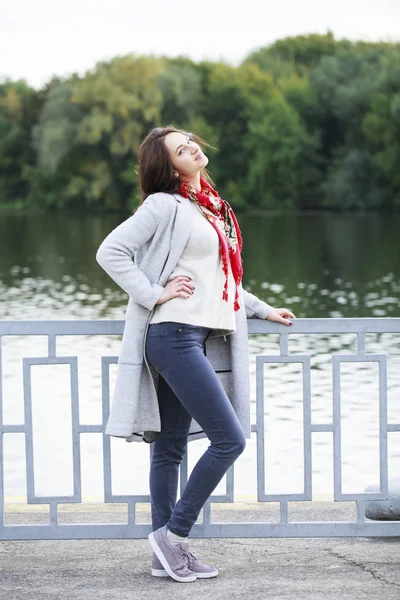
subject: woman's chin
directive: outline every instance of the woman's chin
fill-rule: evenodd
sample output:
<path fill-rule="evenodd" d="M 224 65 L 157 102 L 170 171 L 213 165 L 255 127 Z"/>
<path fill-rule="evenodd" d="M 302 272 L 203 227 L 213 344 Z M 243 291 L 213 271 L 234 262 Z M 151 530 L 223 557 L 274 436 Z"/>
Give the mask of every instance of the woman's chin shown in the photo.
<path fill-rule="evenodd" d="M 199 170 L 201 170 L 206 167 L 209 161 L 208 157 L 204 156 L 203 158 L 199 159 Z"/>

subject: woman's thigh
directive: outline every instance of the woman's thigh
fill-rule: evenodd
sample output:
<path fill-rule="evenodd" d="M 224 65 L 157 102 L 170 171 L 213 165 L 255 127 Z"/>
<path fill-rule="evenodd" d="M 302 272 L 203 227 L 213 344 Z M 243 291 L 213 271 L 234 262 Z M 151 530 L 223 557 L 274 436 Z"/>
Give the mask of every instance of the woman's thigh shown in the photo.
<path fill-rule="evenodd" d="M 181 403 L 162 375 L 159 375 L 157 394 L 160 414 L 161 426 L 161 430 L 155 440 L 154 451 L 164 455 L 168 449 L 168 454 L 176 455 L 180 458 L 187 444 L 187 439 L 192 418 L 186 409 Z"/>
<path fill-rule="evenodd" d="M 146 342 L 146 351 L 149 361 L 163 377 L 181 404 L 203 429 L 210 440 L 216 443 L 231 443 L 244 437 L 240 423 L 228 397 L 219 379 L 204 352 L 204 342 L 210 332 L 208 328 L 180 323 L 169 322 L 150 325 Z"/>

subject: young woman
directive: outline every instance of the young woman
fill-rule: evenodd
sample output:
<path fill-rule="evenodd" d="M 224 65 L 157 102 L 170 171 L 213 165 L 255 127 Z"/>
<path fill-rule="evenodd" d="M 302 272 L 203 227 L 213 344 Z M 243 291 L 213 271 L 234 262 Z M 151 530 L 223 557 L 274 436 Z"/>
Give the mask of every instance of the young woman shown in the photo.
<path fill-rule="evenodd" d="M 218 195 L 205 168 L 209 161 L 201 148 L 208 145 L 198 137 L 170 126 L 151 130 L 139 148 L 138 169 L 142 200 L 137 212 L 108 235 L 101 245 L 96 256 L 98 262 L 129 296 L 129 300 L 112 407 L 105 432 L 109 435 L 137 441 L 153 442 L 150 476 L 152 527 L 149 541 L 153 550 L 152 575 L 171 578 L 180 582 L 191 582 L 199 578 L 214 578 L 218 573 L 217 568 L 203 564 L 189 551 L 187 538 L 203 506 L 228 469 L 243 451 L 250 434 L 250 413 L 247 318 L 264 318 L 290 326 L 294 314 L 285 308 L 275 309 L 242 288 L 242 240 L 239 225 L 230 204 Z M 194 467 L 178 503 L 176 503 L 179 467 L 188 441 L 205 437 L 210 440 L 210 445 Z M 220 376 L 215 373 L 214 362 L 223 372 Z"/>

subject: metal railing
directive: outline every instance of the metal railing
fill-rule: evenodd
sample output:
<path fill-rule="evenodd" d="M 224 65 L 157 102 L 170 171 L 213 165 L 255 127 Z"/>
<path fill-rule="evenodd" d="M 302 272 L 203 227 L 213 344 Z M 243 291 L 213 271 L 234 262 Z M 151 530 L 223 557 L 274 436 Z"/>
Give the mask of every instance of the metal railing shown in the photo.
<path fill-rule="evenodd" d="M 257 499 L 259 503 L 279 503 L 280 513 L 278 522 L 218 523 L 211 521 L 211 506 L 213 502 L 234 503 L 234 466 L 229 470 L 226 477 L 226 495 L 211 495 L 203 509 L 203 521 L 194 526 L 191 535 L 195 537 L 323 537 L 346 536 L 400 536 L 400 521 L 374 522 L 365 518 L 365 500 L 387 500 L 388 492 L 388 432 L 400 432 L 400 423 L 387 423 L 387 354 L 366 354 L 366 335 L 372 333 L 400 333 L 400 318 L 364 318 L 360 319 L 297 319 L 290 329 L 278 324 L 256 319 L 248 319 L 249 334 L 278 334 L 280 338 L 280 355 L 256 355 L 256 422 L 251 426 L 257 441 Z M 117 495 L 112 493 L 110 437 L 103 435 L 104 504 L 127 503 L 127 523 L 59 524 L 59 505 L 82 502 L 80 434 L 85 433 L 103 433 L 108 416 L 110 388 L 109 366 L 117 362 L 117 357 L 102 356 L 102 423 L 80 425 L 78 399 L 78 365 L 76 356 L 57 356 L 57 336 L 93 336 L 122 335 L 125 321 L 0 321 L 0 342 L 3 336 L 47 336 L 48 350 L 46 357 L 23 357 L 24 423 L 4 424 L 2 400 L 2 342 L 0 346 L 0 540 L 35 539 L 145 538 L 151 530 L 150 524 L 138 523 L 136 519 L 136 504 L 150 502 L 149 494 Z M 35 494 L 35 475 L 33 455 L 34 436 L 32 418 L 31 369 L 32 365 L 56 365 L 69 364 L 71 399 L 73 471 L 73 494 L 65 496 L 39 496 Z M 265 494 L 265 438 L 264 365 L 268 363 L 298 363 L 302 365 L 303 387 L 303 434 L 304 488 L 301 494 Z M 379 366 L 379 437 L 380 491 L 376 493 L 360 493 L 350 494 L 342 492 L 340 365 L 346 362 L 376 362 Z M 289 336 L 297 334 L 350 334 L 357 337 L 357 352 L 352 354 L 332 354 L 333 419 L 331 423 L 316 423 L 312 421 L 311 400 L 311 367 L 309 354 L 289 354 Z M 294 522 L 289 519 L 290 502 L 309 502 L 313 500 L 312 483 L 312 435 L 317 432 L 333 433 L 334 483 L 334 502 L 356 502 L 356 520 L 331 522 Z M 49 523 L 41 525 L 5 524 L 3 434 L 19 433 L 24 435 L 26 463 L 26 501 L 32 505 L 45 504 L 49 505 Z M 180 474 L 181 490 L 186 483 L 188 474 L 187 455 L 185 455 Z"/>

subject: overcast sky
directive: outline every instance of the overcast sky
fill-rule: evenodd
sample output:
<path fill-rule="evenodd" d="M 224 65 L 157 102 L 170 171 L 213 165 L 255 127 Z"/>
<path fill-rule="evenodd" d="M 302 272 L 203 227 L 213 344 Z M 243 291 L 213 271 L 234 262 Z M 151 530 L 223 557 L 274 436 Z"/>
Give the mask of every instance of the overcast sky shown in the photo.
<path fill-rule="evenodd" d="M 75 72 L 83 73 L 94 66 L 97 61 L 129 53 L 177 56 L 184 54 L 197 61 L 202 59 L 223 60 L 236 64 L 252 50 L 284 37 L 312 33 L 326 33 L 330 28 L 338 38 L 400 41 L 400 0 L 196 0 L 129 0 L 0 0 L 0 77 L 23 78 L 36 87 L 42 86 L 54 74 L 62 76 Z"/>

